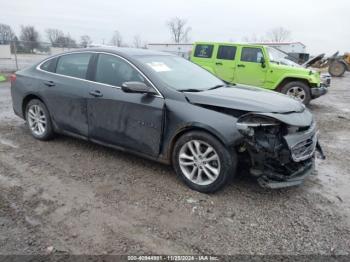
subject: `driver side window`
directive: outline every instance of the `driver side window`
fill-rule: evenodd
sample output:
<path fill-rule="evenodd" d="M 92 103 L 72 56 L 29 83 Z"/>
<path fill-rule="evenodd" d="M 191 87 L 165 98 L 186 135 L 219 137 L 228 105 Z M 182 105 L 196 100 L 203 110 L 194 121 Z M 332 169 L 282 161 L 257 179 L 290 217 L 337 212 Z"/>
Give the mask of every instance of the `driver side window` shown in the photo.
<path fill-rule="evenodd" d="M 259 48 L 248 47 L 244 47 L 242 48 L 241 61 L 248 62 L 260 63 L 263 56 L 262 50 Z"/>
<path fill-rule="evenodd" d="M 95 81 L 101 83 L 107 84 L 109 85 L 121 87 L 122 83 L 131 81 L 144 82 L 145 81 L 141 74 L 136 70 L 132 66 L 122 59 L 118 57 L 112 55 L 104 54 L 99 54 L 96 67 Z"/>

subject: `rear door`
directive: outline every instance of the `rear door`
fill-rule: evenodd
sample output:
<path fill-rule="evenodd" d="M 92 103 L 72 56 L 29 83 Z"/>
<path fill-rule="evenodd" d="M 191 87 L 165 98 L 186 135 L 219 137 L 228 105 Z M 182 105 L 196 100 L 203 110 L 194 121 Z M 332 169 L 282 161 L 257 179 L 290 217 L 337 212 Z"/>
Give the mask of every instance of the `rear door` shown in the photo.
<path fill-rule="evenodd" d="M 234 80 L 235 74 L 234 75 L 236 63 L 235 60 L 237 47 L 233 45 L 219 45 L 216 57 L 215 64 L 215 72 L 217 76 L 223 80 L 228 82 L 233 83 L 235 82 L 235 78 Z"/>
<path fill-rule="evenodd" d="M 86 105 L 89 89 L 89 82 L 86 81 L 90 61 L 92 57 L 92 53 L 84 52 L 82 53 L 75 53 L 62 55 L 54 60 L 55 64 L 55 70 L 51 70 L 53 65 L 45 63 L 39 68 L 44 71 L 54 71 L 50 73 L 47 72 L 43 73 L 42 88 L 50 114 L 53 120 L 58 126 L 61 129 L 77 135 L 88 136 L 88 129 Z"/>
<path fill-rule="evenodd" d="M 264 57 L 263 49 L 259 47 L 254 47 L 242 46 L 240 52 L 240 59 L 237 63 L 235 74 L 235 78 L 237 83 L 238 83 L 262 87 L 264 86 L 266 76 L 267 68 L 262 65 L 261 61 Z"/>
<path fill-rule="evenodd" d="M 132 81 L 140 81 L 150 85 L 150 84 L 140 72 L 126 60 L 120 57 L 113 55 L 102 53 L 98 55 L 95 67 L 94 81 L 87 104 L 89 127 L 89 139 L 109 144 L 123 147 L 156 157 L 159 153 L 163 122 L 164 100 L 160 95 L 154 95 L 135 93 L 126 93 L 122 91 L 120 87 L 123 82 Z"/>

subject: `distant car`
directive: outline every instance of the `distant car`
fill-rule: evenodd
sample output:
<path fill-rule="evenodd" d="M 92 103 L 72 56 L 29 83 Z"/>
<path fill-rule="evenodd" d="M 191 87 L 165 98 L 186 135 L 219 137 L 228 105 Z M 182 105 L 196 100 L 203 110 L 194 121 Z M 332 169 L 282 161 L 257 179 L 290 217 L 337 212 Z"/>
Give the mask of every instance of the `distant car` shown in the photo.
<path fill-rule="evenodd" d="M 191 61 L 201 66 L 216 75 L 223 80 L 229 83 L 243 84 L 250 85 L 277 91 L 295 98 L 307 105 L 310 101 L 327 93 L 329 83 L 321 82 L 320 73 L 303 67 L 286 58 L 288 55 L 272 47 L 261 45 L 226 43 L 199 42 L 194 44 L 193 51 L 191 55 Z"/>
<path fill-rule="evenodd" d="M 274 188 L 297 185 L 313 170 L 314 157 L 317 141 L 317 129 L 312 115 L 303 104 L 284 95 L 251 87 L 228 86 L 221 80 L 202 68 L 182 58 L 170 54 L 136 49 L 101 49 L 97 48 L 71 52 L 53 56 L 29 68 L 17 72 L 12 78 L 12 100 L 15 113 L 26 120 L 32 136 L 40 140 L 50 140 L 56 132 L 84 139 L 115 148 L 125 150 L 154 160 L 173 165 L 176 172 L 190 188 L 203 192 L 213 192 L 223 187 L 237 173 L 236 166 L 239 161 L 248 162 L 252 173 L 262 186 Z"/>

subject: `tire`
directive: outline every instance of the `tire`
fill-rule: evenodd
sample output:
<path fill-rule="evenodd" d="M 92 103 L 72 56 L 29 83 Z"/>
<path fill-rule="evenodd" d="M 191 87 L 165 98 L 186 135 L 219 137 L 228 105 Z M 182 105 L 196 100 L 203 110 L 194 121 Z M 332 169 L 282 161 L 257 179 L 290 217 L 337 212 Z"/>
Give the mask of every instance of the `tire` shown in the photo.
<path fill-rule="evenodd" d="M 331 75 L 332 76 L 339 77 L 343 76 L 346 70 L 346 65 L 343 63 L 339 61 L 333 61 L 329 66 L 328 71 Z"/>
<path fill-rule="evenodd" d="M 51 120 L 50 115 L 44 103 L 37 99 L 32 99 L 26 106 L 25 114 L 27 125 L 33 137 L 39 140 L 43 140 L 44 141 L 52 139 L 54 137 L 54 133 Z"/>
<path fill-rule="evenodd" d="M 195 131 L 191 131 L 180 137 L 175 144 L 172 156 L 172 162 L 176 173 L 184 182 L 188 186 L 192 189 L 204 193 L 212 193 L 217 191 L 227 184 L 234 176 L 236 172 L 237 156 L 234 150 L 230 151 L 217 139 L 211 135 L 205 132 Z M 198 157 L 192 157 L 196 155 L 192 153 L 191 148 L 192 147 Z M 205 157 L 205 151 L 207 150 L 207 155 Z M 199 147 L 195 146 L 199 143 Z M 198 147 L 200 151 L 198 155 Z M 197 160 L 192 161 L 191 158 Z M 213 149 L 208 151 L 209 148 Z M 194 174 L 192 171 L 195 169 Z"/>
<path fill-rule="evenodd" d="M 284 85 L 281 89 L 281 93 L 288 95 L 297 99 L 301 102 L 305 104 L 305 105 L 309 104 L 310 100 L 311 100 L 310 87 L 306 84 L 304 82 L 298 81 L 293 81 Z"/>

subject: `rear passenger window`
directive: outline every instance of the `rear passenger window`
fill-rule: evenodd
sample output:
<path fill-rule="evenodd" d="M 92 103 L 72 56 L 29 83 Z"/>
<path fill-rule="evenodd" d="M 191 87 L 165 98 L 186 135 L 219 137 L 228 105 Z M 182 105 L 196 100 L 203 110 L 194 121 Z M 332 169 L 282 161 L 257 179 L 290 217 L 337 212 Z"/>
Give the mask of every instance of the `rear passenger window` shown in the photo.
<path fill-rule="evenodd" d="M 217 55 L 217 59 L 232 60 L 236 59 L 235 58 L 236 51 L 236 47 L 234 46 L 219 46 Z"/>
<path fill-rule="evenodd" d="M 245 47 L 242 49 L 241 60 L 241 61 L 250 62 L 260 63 L 263 56 L 262 50 L 259 48 Z"/>
<path fill-rule="evenodd" d="M 64 55 L 59 58 L 56 69 L 56 73 L 68 76 L 84 79 L 86 78 L 86 75 L 90 58 L 91 58 L 91 54 L 87 53 L 81 53 L 77 54 L 74 54 Z"/>
<path fill-rule="evenodd" d="M 210 58 L 212 57 L 213 49 L 213 45 L 208 45 L 200 44 L 196 46 L 194 53 L 194 57 L 205 58 Z"/>
<path fill-rule="evenodd" d="M 55 70 L 55 69 L 57 58 L 52 58 L 54 59 L 51 59 L 43 63 L 40 67 L 40 69 L 48 72 L 54 72 Z"/>

